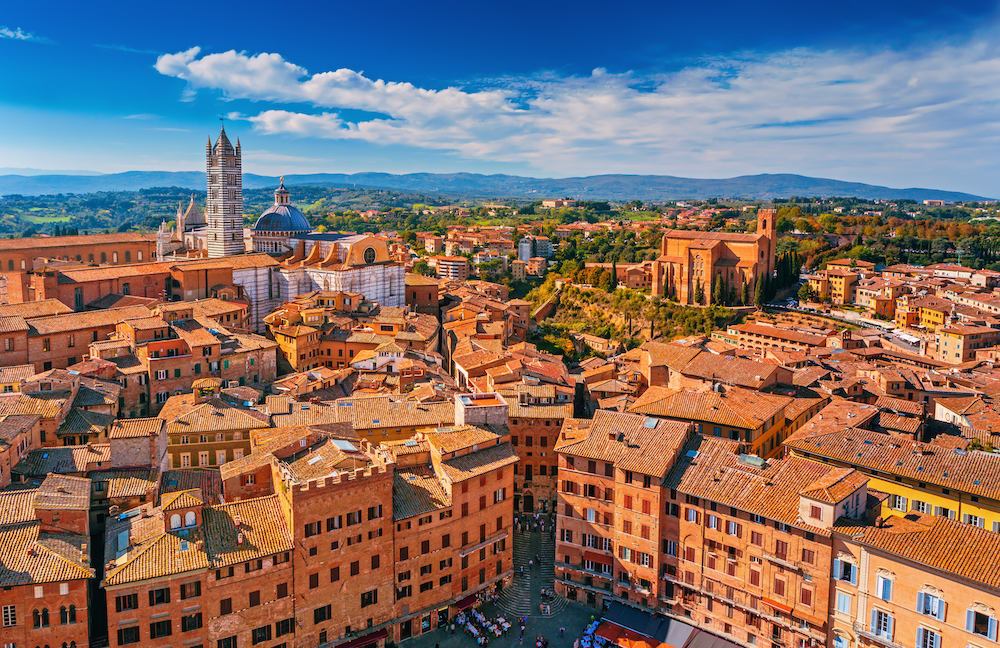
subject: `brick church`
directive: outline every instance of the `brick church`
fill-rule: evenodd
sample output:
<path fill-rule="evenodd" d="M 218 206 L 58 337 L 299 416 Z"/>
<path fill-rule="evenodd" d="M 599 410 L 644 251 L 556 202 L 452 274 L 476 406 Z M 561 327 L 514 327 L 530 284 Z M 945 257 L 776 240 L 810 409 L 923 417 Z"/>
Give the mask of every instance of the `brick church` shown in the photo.
<path fill-rule="evenodd" d="M 776 209 L 759 209 L 756 232 L 751 234 L 673 230 L 665 232 L 662 239 L 660 256 L 652 263 L 652 294 L 667 296 L 683 304 L 695 304 L 696 285 L 701 285 L 705 304 L 711 304 L 713 284 L 717 275 L 722 275 L 727 295 L 732 287 L 739 293 L 744 282 L 748 283 L 752 291 L 756 278 L 775 271 L 775 249 L 777 240 Z"/>

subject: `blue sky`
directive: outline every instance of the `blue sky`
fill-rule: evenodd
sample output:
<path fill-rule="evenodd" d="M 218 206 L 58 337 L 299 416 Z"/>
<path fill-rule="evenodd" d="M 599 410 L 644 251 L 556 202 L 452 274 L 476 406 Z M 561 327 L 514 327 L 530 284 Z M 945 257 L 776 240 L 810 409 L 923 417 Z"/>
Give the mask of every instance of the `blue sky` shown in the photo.
<path fill-rule="evenodd" d="M 1000 137 L 1000 46 L 997 2 L 671 2 L 518 2 L 244 3 L 230 15 L 206 3 L 7 3 L 0 15 L 0 166 L 113 172 L 138 169 L 197 170 L 203 168 L 203 143 L 226 115 L 227 131 L 243 140 L 245 169 L 259 173 L 348 172 L 471 172 L 555 176 L 630 173 L 707 177 L 786 172 L 902 187 L 925 186 L 996 196 Z"/>

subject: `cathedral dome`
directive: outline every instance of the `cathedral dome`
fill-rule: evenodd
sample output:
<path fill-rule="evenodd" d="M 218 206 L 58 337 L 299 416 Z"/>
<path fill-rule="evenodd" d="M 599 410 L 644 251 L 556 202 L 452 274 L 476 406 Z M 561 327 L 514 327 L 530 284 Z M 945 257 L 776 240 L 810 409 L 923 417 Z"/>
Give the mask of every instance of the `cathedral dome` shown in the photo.
<path fill-rule="evenodd" d="M 292 205 L 273 205 L 260 216 L 252 228 L 254 231 L 285 232 L 307 232 L 313 230 L 305 216 Z"/>
<path fill-rule="evenodd" d="M 289 192 L 285 189 L 282 178 L 281 184 L 275 192 L 275 204 L 260 215 L 252 229 L 256 232 L 309 232 L 313 229 L 305 216 L 290 203 Z"/>

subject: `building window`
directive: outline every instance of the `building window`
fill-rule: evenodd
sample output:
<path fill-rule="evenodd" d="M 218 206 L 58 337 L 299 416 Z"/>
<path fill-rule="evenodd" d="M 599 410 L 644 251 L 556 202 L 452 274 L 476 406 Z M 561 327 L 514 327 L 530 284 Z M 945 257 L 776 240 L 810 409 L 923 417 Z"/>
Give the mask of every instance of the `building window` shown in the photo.
<path fill-rule="evenodd" d="M 150 624 L 150 638 L 155 639 L 172 635 L 172 625 L 170 619 L 165 619 L 163 620 L 157 621 Z"/>
<path fill-rule="evenodd" d="M 880 610 L 872 610 L 871 615 L 871 620 L 870 633 L 879 637 L 891 641 L 893 636 L 893 630 L 894 620 L 892 616 L 885 612 Z"/>
<path fill-rule="evenodd" d="M 3 627 L 10 627 L 15 626 L 17 622 L 16 611 L 16 607 L 13 605 L 5 605 L 2 609 L 2 623 Z"/>
<path fill-rule="evenodd" d="M 361 594 L 361 602 L 360 606 L 363 608 L 373 605 L 377 604 L 378 600 L 378 592 L 377 588 L 372 590 L 368 591 Z"/>
<path fill-rule="evenodd" d="M 127 645 L 137 643 L 140 641 L 138 625 L 126 628 L 118 629 L 117 633 L 118 637 L 118 645 Z"/>
<path fill-rule="evenodd" d="M 996 641 L 997 635 L 997 619 L 987 615 L 977 610 L 969 609 L 966 615 L 966 631 L 975 634 L 986 637 L 992 641 Z"/>
<path fill-rule="evenodd" d="M 262 643 L 271 639 L 271 627 L 270 624 L 254 629 L 253 628 L 251 637 L 252 645 L 256 645 Z"/>
<path fill-rule="evenodd" d="M 934 617 L 941 621 L 945 621 L 945 605 L 943 600 L 935 596 L 921 592 L 920 591 L 917 596 L 917 611 L 922 614 Z"/>
<path fill-rule="evenodd" d="M 182 632 L 186 632 L 197 629 L 202 628 L 202 614 L 200 612 L 186 616 L 182 616 L 181 621 L 181 626 Z"/>
<path fill-rule="evenodd" d="M 893 581 L 882 575 L 877 575 L 876 580 L 876 589 L 875 594 L 882 600 L 888 602 L 892 601 L 892 593 Z"/>
<path fill-rule="evenodd" d="M 833 576 L 838 580 L 848 582 L 856 586 L 858 570 L 856 566 L 851 563 L 835 559 L 834 562 Z"/>

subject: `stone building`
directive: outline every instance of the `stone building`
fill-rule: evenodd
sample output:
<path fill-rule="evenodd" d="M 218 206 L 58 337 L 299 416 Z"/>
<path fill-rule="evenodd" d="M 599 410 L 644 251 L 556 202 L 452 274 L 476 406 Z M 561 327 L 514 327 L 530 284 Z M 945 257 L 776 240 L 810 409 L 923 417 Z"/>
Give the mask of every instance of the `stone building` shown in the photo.
<path fill-rule="evenodd" d="M 6 646 L 88 646 L 91 617 L 89 582 L 95 575 L 91 563 L 89 514 L 90 498 L 90 480 L 60 475 L 49 475 L 37 487 L 0 491 L 0 510 L 4 511 L 0 524 L 0 608 L 0 636 Z"/>
<path fill-rule="evenodd" d="M 243 212 L 241 150 L 239 140 L 234 148 L 223 128 L 214 146 L 208 141 L 206 149 L 207 183 L 206 220 L 206 248 L 210 257 L 218 257 L 241 254 L 245 251 L 243 232 Z"/>
<path fill-rule="evenodd" d="M 682 230 L 671 230 L 664 233 L 661 244 L 660 256 L 652 263 L 652 294 L 672 297 L 683 304 L 695 304 L 696 288 L 700 285 L 704 304 L 711 303 L 713 286 L 716 276 L 721 276 L 727 293 L 734 287 L 738 294 L 745 282 L 752 287 L 758 277 L 771 276 L 775 269 L 775 247 L 777 243 L 776 209 L 759 209 L 757 220 L 757 231 L 752 234 Z"/>

